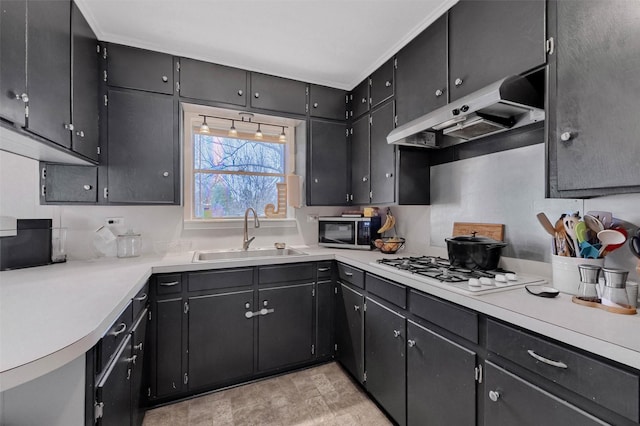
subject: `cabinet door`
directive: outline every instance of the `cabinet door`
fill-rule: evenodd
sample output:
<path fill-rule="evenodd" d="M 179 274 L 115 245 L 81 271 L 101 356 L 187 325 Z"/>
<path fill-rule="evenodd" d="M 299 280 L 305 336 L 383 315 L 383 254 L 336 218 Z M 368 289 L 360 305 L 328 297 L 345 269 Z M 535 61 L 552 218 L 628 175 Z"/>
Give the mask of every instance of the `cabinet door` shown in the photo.
<path fill-rule="evenodd" d="M 254 108 L 270 110 L 303 115 L 306 114 L 306 96 L 307 84 L 302 82 L 258 73 L 251 73 L 251 106 Z"/>
<path fill-rule="evenodd" d="M 26 0 L 15 1 L 11 0 L 1 0 L 0 5 L 0 111 L 0 116 L 20 126 L 25 126 L 25 101 L 21 95 L 25 94 L 24 99 L 28 99 L 26 83 L 26 38 L 25 34 L 26 26 Z"/>
<path fill-rule="evenodd" d="M 392 58 L 382 65 L 375 71 L 373 73 L 370 78 L 370 87 L 371 109 L 385 100 L 393 96 L 394 92 L 394 59 Z"/>
<path fill-rule="evenodd" d="M 71 133 L 68 129 L 71 121 L 71 3 L 63 1 L 46 1 L 28 0 L 28 13 L 27 36 L 28 43 L 27 56 L 27 74 L 29 101 L 29 112 L 27 128 L 34 133 L 67 148 L 71 148 Z"/>
<path fill-rule="evenodd" d="M 175 203 L 178 198 L 176 184 L 179 180 L 179 174 L 175 168 L 177 154 L 177 142 L 174 138 L 174 104 L 172 96 L 133 91 L 122 91 L 110 89 L 108 97 L 108 167 L 109 201 L 116 203 Z"/>
<path fill-rule="evenodd" d="M 254 321 L 250 318 L 246 318 L 245 312 L 253 312 L 253 290 L 239 292 L 193 297 L 189 298 L 189 331 L 188 335 L 189 381 L 189 389 L 193 390 L 250 376 L 253 372 L 254 338 L 253 339 Z"/>
<path fill-rule="evenodd" d="M 142 313 L 139 315 L 138 320 L 134 325 L 131 333 L 132 339 L 132 356 L 133 361 L 131 366 L 132 370 L 131 377 L 131 426 L 141 426 L 144 415 L 144 402 L 146 399 L 145 384 L 145 365 L 146 333 L 148 321 L 148 309 L 144 309 Z"/>
<path fill-rule="evenodd" d="M 363 375 L 364 371 L 364 332 L 363 327 L 364 323 L 363 310 L 364 299 L 362 293 L 358 292 L 343 284 L 339 283 L 338 290 L 338 297 L 336 305 L 336 329 L 337 359 L 348 372 L 358 381 L 362 383 L 364 379 Z"/>
<path fill-rule="evenodd" d="M 396 148 L 396 181 L 397 203 L 401 205 L 426 205 L 430 204 L 430 163 L 429 158 L 430 152 L 428 149 L 407 147 L 399 147 Z"/>
<path fill-rule="evenodd" d="M 131 336 L 127 335 L 113 361 L 96 387 L 96 400 L 98 404 L 102 404 L 102 415 L 98 420 L 97 424 L 100 426 L 118 426 L 129 425 L 131 420 L 131 382 L 132 364 L 130 360 L 131 354 Z"/>
<path fill-rule="evenodd" d="M 445 14 L 432 24 L 396 54 L 397 68 L 395 72 L 395 101 L 397 121 L 398 126 L 402 125 L 442 106 L 446 105 L 448 96 L 447 89 L 447 15 Z"/>
<path fill-rule="evenodd" d="M 107 74 L 109 86 L 113 86 L 154 92 L 168 94 L 172 94 L 174 90 L 173 77 L 173 60 L 172 55 L 115 44 L 108 44 L 107 49 Z"/>
<path fill-rule="evenodd" d="M 520 74 L 546 63 L 545 40 L 545 1 L 531 0 L 513 2 L 505 1 L 484 1 L 462 0 L 451 9 L 449 15 L 449 84 L 451 101 L 458 99 L 500 79 L 512 75 Z"/>
<path fill-rule="evenodd" d="M 371 113 L 370 156 L 371 203 L 393 203 L 395 199 L 395 145 L 388 144 L 386 137 L 394 129 L 394 107 L 393 102 L 389 102 Z"/>
<path fill-rule="evenodd" d="M 330 356 L 334 354 L 334 331 L 335 327 L 334 323 L 336 294 L 334 293 L 335 283 L 332 281 L 318 281 L 317 286 L 316 328 L 317 332 L 316 349 L 316 354 L 318 358 Z"/>
<path fill-rule="evenodd" d="M 365 337 L 366 347 L 365 357 L 366 369 L 366 387 L 371 394 L 399 425 L 406 425 L 406 370 L 405 363 L 406 333 L 405 318 L 367 297 L 366 302 Z"/>
<path fill-rule="evenodd" d="M 310 128 L 309 132 L 310 136 L 309 149 L 307 157 L 308 164 L 307 187 L 307 205 L 345 205 L 348 191 L 347 168 L 347 140 L 346 133 L 347 129 L 345 123 L 310 120 L 309 124 Z"/>
<path fill-rule="evenodd" d="M 484 425 L 491 425 L 590 425 L 604 425 L 605 423 L 561 399 L 543 390 L 495 365 L 490 362 L 486 362 L 484 372 L 485 389 L 484 404 Z"/>
<path fill-rule="evenodd" d="M 97 51 L 97 38 L 76 5 L 72 2 L 72 53 L 73 57 L 72 82 L 73 91 L 72 110 L 72 121 L 74 128 L 71 134 L 72 150 L 95 161 L 99 160 L 97 150 L 99 142 L 98 122 L 99 72 L 98 63 L 99 55 Z"/>
<path fill-rule="evenodd" d="M 557 32 L 555 60 L 557 69 L 556 90 L 550 85 L 550 148 L 557 157 L 557 162 L 550 162 L 551 175 L 557 175 L 557 186 L 551 196 L 570 197 L 572 192 L 579 197 L 625 192 L 638 192 L 640 188 L 640 169 L 638 165 L 640 124 L 636 111 L 640 84 L 633 70 L 638 70 L 640 66 L 640 46 L 635 42 L 640 36 L 640 9 L 635 2 L 557 2 Z M 600 37 L 594 35 L 604 31 L 608 36 Z"/>
<path fill-rule="evenodd" d="M 469 350 L 409 320 L 407 330 L 407 416 L 409 425 L 476 425 L 476 386 L 474 370 L 476 366 L 476 354 Z M 517 423 L 490 423 L 485 424 L 519 424 Z"/>
<path fill-rule="evenodd" d="M 345 114 L 346 112 L 346 92 L 342 90 L 323 86 L 314 85 L 310 85 L 309 94 L 310 116 L 338 120 L 343 120 L 347 118 Z"/>
<path fill-rule="evenodd" d="M 313 282 L 291 286 L 263 289 L 259 289 L 259 302 L 258 309 L 267 309 L 269 313 L 258 316 L 258 370 L 263 371 L 307 361 L 312 358 L 313 332 Z"/>
<path fill-rule="evenodd" d="M 352 95 L 352 101 L 353 118 L 356 118 L 369 111 L 370 102 L 369 87 L 370 87 L 368 78 L 362 82 L 353 90 Z"/>
<path fill-rule="evenodd" d="M 97 166 L 82 166 L 55 164 L 44 164 L 45 171 L 40 175 L 46 177 L 43 179 L 44 195 L 40 200 L 49 203 L 63 202 L 93 203 L 97 203 L 97 186 L 98 170 Z"/>
<path fill-rule="evenodd" d="M 183 308 L 183 302 L 181 298 L 157 301 L 152 318 L 155 323 L 153 340 L 155 363 L 152 367 L 153 374 L 152 381 L 152 387 L 155 378 L 155 396 L 161 397 L 180 392 L 183 388 L 182 349 L 182 321 L 184 313 Z"/>
<path fill-rule="evenodd" d="M 351 145 L 351 191 L 352 193 L 351 200 L 353 204 L 370 204 L 370 123 L 369 116 L 365 115 L 354 122 L 352 126 Z"/>
<path fill-rule="evenodd" d="M 180 58 L 180 96 L 185 97 L 242 106 L 246 106 L 247 71 L 239 69 L 195 60 L 186 58 Z"/>

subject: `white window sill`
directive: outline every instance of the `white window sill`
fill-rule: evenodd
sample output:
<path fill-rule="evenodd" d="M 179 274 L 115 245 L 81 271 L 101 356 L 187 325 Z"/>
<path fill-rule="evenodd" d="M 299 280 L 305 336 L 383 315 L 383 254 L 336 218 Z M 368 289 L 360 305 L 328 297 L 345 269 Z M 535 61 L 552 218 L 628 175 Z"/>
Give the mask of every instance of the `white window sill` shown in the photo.
<path fill-rule="evenodd" d="M 235 219 L 219 219 L 197 220 L 183 220 L 183 226 L 185 230 L 210 229 L 242 229 L 244 226 L 244 219 L 240 218 Z M 297 220 L 294 218 L 260 218 L 260 228 L 297 228 Z M 253 228 L 253 217 L 249 217 L 249 227 Z"/>

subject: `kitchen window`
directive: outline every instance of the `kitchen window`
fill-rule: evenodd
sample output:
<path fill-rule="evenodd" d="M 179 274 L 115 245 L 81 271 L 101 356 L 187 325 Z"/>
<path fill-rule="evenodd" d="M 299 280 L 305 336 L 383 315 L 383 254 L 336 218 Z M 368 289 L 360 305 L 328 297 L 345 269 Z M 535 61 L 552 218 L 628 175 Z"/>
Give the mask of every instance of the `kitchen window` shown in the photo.
<path fill-rule="evenodd" d="M 278 120 L 269 116 L 270 121 L 252 116 L 231 111 L 203 109 L 190 111 L 185 107 L 184 124 L 184 223 L 196 224 L 230 222 L 242 218 L 247 208 L 253 207 L 261 218 L 281 220 L 287 218 L 286 195 L 287 174 L 292 172 L 294 152 L 293 132 L 289 130 L 289 120 Z M 203 116 L 206 115 L 207 130 L 202 128 Z M 237 131 L 230 136 L 231 126 Z M 258 129 L 263 135 L 255 135 Z M 259 128 L 257 122 L 264 123 Z M 281 139 L 281 132 L 286 136 Z"/>

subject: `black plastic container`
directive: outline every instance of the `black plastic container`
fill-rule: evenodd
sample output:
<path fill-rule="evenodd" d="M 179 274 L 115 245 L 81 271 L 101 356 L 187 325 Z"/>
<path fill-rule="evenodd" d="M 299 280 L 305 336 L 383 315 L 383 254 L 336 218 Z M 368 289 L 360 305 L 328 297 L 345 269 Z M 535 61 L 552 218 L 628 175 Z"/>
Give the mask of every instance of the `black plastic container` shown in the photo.
<path fill-rule="evenodd" d="M 486 237 L 466 236 L 456 236 L 458 237 L 446 238 L 449 260 L 451 265 L 469 269 L 493 270 L 497 268 L 500 258 L 502 248 L 508 245 L 507 243 L 491 239 Z"/>
<path fill-rule="evenodd" d="M 51 255 L 52 255 L 51 233 L 52 219 L 17 219 L 17 235 L 6 237 L 0 237 L 0 270 L 7 270 L 46 265 L 52 263 Z"/>

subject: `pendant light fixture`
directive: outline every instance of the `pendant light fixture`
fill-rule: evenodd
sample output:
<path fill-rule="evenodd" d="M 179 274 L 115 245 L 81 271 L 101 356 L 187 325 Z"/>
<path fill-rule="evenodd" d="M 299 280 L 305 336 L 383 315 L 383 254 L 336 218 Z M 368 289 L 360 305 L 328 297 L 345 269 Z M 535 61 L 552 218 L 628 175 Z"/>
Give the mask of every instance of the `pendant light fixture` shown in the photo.
<path fill-rule="evenodd" d="M 257 139 L 261 139 L 263 138 L 263 134 L 261 130 L 261 123 L 256 123 L 258 124 L 258 128 L 255 134 L 255 138 Z"/>
<path fill-rule="evenodd" d="M 232 137 L 237 137 L 238 135 L 237 129 L 236 129 L 234 125 L 235 121 L 236 120 L 231 120 L 232 122 L 231 126 L 229 130 L 228 135 Z"/>
<path fill-rule="evenodd" d="M 204 118 L 203 122 L 200 127 L 199 130 L 201 133 L 210 134 L 210 129 L 206 121 L 207 117 L 206 115 L 199 115 L 202 116 Z"/>
<path fill-rule="evenodd" d="M 279 136 L 279 141 L 282 142 L 286 142 L 286 135 L 284 130 L 285 128 L 286 127 L 282 126 L 282 131 Z"/>
<path fill-rule="evenodd" d="M 227 134 L 230 137 L 238 138 L 239 133 L 235 126 L 235 121 L 242 122 L 241 130 L 245 131 L 246 124 L 257 125 L 257 129 L 254 134 L 254 138 L 261 141 L 264 137 L 261 126 L 270 126 L 282 129 L 280 133 L 268 133 L 267 137 L 271 140 L 277 137 L 279 142 L 283 143 L 287 141 L 287 136 L 284 130 L 289 126 L 283 126 L 279 124 L 264 123 L 251 120 L 253 117 L 253 113 L 245 112 L 240 112 L 240 120 L 230 118 L 199 114 L 199 116 L 203 117 L 203 122 L 198 128 L 199 133 L 206 134 L 213 134 L 207 122 L 207 118 L 212 118 L 218 120 L 227 120 L 232 122 Z M 214 124 L 214 128 L 223 131 L 218 124 Z"/>

